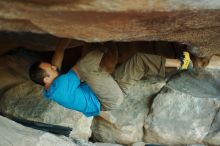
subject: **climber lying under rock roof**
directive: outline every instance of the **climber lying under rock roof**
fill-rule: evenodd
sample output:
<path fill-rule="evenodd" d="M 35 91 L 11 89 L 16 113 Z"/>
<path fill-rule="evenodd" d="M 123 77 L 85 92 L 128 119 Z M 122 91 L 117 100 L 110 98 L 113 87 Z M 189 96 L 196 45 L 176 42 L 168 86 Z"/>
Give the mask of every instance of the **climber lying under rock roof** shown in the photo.
<path fill-rule="evenodd" d="M 176 68 L 178 70 L 185 70 L 193 68 L 193 64 L 190 58 L 190 54 L 187 52 L 183 52 L 183 55 L 178 59 L 171 59 L 161 56 L 141 53 L 137 53 L 131 57 L 125 62 L 116 66 L 118 62 L 118 48 L 114 43 L 100 44 L 88 44 L 84 46 L 84 50 L 91 50 L 83 56 L 66 74 L 60 74 L 61 67 L 65 49 L 71 41 L 63 38 L 57 47 L 53 57 L 51 63 L 45 62 L 37 62 L 32 65 L 29 71 L 29 74 L 32 81 L 45 87 L 44 92 L 44 96 L 54 101 L 67 108 L 81 112 L 88 117 L 92 116 L 96 116 L 100 114 L 100 111 L 106 111 L 120 108 L 120 106 L 126 94 L 135 82 L 146 76 L 158 76 L 165 77 L 165 69 L 168 67 Z M 197 63 L 196 67 L 203 66 L 203 64 Z"/>

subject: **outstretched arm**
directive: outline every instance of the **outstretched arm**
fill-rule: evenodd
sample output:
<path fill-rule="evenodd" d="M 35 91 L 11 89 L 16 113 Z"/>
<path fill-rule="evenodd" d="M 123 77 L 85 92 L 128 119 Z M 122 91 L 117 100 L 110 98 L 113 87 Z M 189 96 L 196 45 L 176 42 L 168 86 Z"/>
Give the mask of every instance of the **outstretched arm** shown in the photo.
<path fill-rule="evenodd" d="M 51 63 L 52 64 L 56 66 L 57 68 L 61 69 L 63 59 L 64 55 L 64 53 L 65 47 L 66 49 L 71 41 L 72 40 L 64 38 L 62 39 L 61 39 L 55 50 L 55 52 L 52 58 Z"/>
<path fill-rule="evenodd" d="M 79 74 L 77 65 L 74 65 L 72 68 L 72 69 L 76 74 L 80 81 L 81 78 Z"/>

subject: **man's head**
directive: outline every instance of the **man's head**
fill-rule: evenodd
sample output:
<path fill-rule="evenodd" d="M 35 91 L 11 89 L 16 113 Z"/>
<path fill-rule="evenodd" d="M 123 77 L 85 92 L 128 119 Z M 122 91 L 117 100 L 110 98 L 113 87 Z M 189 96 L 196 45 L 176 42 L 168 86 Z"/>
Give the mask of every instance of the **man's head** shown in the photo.
<path fill-rule="evenodd" d="M 45 62 L 37 62 L 35 63 L 30 67 L 29 72 L 30 79 L 34 82 L 43 86 L 48 85 L 50 85 L 53 81 L 59 74 L 57 67 L 49 63 Z"/>

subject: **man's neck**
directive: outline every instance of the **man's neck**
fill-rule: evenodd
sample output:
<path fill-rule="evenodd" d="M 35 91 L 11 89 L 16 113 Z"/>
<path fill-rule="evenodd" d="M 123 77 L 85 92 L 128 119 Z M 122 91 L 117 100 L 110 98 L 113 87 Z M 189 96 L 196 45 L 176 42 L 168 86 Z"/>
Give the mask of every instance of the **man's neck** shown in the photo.
<path fill-rule="evenodd" d="M 51 84 L 45 84 L 45 89 L 48 91 L 50 87 Z"/>
<path fill-rule="evenodd" d="M 49 90 L 50 87 L 53 82 L 59 75 L 58 75 L 52 80 L 53 81 L 49 83 L 45 83 L 45 86 L 44 86 L 46 90 Z"/>

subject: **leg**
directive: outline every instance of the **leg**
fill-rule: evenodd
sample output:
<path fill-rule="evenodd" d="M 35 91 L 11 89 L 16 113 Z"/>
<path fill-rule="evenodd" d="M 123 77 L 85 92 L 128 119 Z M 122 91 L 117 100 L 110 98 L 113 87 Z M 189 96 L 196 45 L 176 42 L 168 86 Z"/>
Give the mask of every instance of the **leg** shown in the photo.
<path fill-rule="evenodd" d="M 180 68 L 181 64 L 180 60 L 178 59 L 170 59 L 166 58 L 165 67 L 171 67 L 176 68 Z"/>
<path fill-rule="evenodd" d="M 85 80 L 90 86 L 98 97 L 100 101 L 102 106 L 102 110 L 108 110 L 117 109 L 122 102 L 123 100 L 123 93 L 117 83 L 112 77 L 112 76 L 105 71 L 105 70 L 100 67 L 100 62 L 103 56 L 103 52 L 99 51 L 101 50 L 95 49 L 97 50 L 94 50 L 89 53 L 77 63 L 79 73 L 83 80 Z"/>
<path fill-rule="evenodd" d="M 125 94 L 127 93 L 131 85 L 145 76 L 156 76 L 165 76 L 165 58 L 161 56 L 146 54 L 141 53 L 137 53 L 127 61 L 118 67 L 116 69 L 113 75 L 116 81 L 118 81 L 118 82 L 120 86 L 123 90 Z"/>
<path fill-rule="evenodd" d="M 190 57 L 190 54 L 187 52 L 183 52 L 183 56 L 181 57 L 179 58 L 181 59 L 172 59 L 166 58 L 165 68 L 166 67 L 175 68 L 179 70 L 183 70 L 192 69 L 193 67 L 192 61 Z"/>
<path fill-rule="evenodd" d="M 118 49 L 115 43 L 111 42 L 107 43 L 106 44 L 108 48 L 107 51 L 102 58 L 100 65 L 103 69 L 104 69 L 109 73 L 111 74 L 114 70 L 116 65 L 118 62 Z"/>

